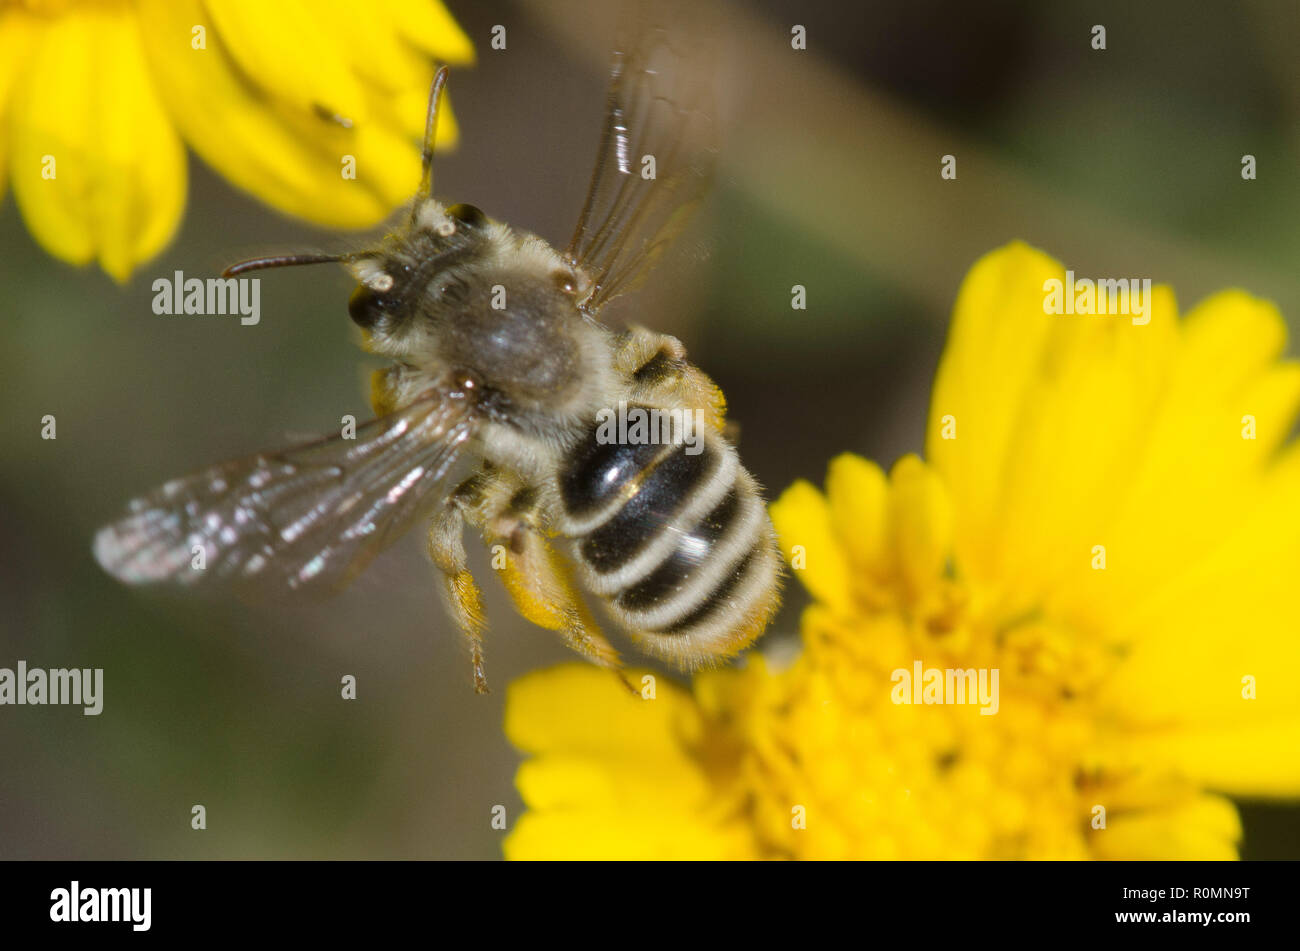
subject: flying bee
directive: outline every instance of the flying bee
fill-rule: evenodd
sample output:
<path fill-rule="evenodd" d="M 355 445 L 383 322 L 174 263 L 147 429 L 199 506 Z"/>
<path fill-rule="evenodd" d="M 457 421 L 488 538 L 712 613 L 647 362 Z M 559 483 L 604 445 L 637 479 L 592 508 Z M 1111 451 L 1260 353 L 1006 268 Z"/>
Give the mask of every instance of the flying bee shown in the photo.
<path fill-rule="evenodd" d="M 518 612 L 597 664 L 619 669 L 619 656 L 595 622 L 580 591 L 595 597 L 644 651 L 688 669 L 717 662 L 746 648 L 763 632 L 777 606 L 781 571 L 774 534 L 757 482 L 742 466 L 724 430 L 724 397 L 674 337 L 636 326 L 616 331 L 596 319 L 607 302 L 642 279 L 704 189 L 711 150 L 699 133 L 709 114 L 663 88 L 668 72 L 656 64 L 670 46 L 662 31 L 616 56 L 595 169 L 572 241 L 563 252 L 466 204 L 445 205 L 433 197 L 432 148 L 447 67 L 438 70 L 429 99 L 420 186 L 401 225 L 373 249 L 338 255 L 300 254 L 253 259 L 227 268 L 227 277 L 262 268 L 334 261 L 343 264 L 359 282 L 347 306 L 370 351 L 393 362 L 371 380 L 375 418 L 349 434 L 216 466 L 174 481 L 131 503 L 123 517 L 98 532 L 93 553 L 106 571 L 127 584 L 226 582 L 276 588 L 341 587 L 417 520 L 429 520 L 428 548 L 454 621 L 469 644 L 476 691 L 486 692 L 482 647 L 485 624 L 478 585 L 467 568 L 463 529 L 470 525 L 503 561 L 499 572 Z M 601 425 L 615 409 L 705 421 L 694 437 L 681 426 L 657 440 Z"/>

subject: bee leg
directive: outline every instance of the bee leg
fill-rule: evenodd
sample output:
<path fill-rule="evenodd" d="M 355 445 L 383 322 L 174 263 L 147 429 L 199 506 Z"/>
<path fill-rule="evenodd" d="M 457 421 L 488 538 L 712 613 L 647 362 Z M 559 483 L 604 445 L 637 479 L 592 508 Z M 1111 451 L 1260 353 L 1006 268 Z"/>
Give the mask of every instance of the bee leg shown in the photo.
<path fill-rule="evenodd" d="M 454 500 L 438 515 L 430 529 L 428 544 L 430 557 L 441 574 L 445 594 L 453 616 L 470 647 L 475 693 L 484 694 L 488 692 L 483 663 L 483 634 L 486 627 L 479 588 L 468 569 L 463 537 L 465 519 L 461 507 Z"/>
<path fill-rule="evenodd" d="M 615 369 L 631 383 L 634 399 L 657 406 L 705 411 L 705 420 L 720 432 L 725 426 L 725 397 L 713 381 L 687 359 L 685 348 L 677 338 L 633 325 L 618 338 L 613 360 Z"/>
<path fill-rule="evenodd" d="M 567 566 L 523 513 L 508 511 L 490 519 L 485 537 L 492 549 L 492 564 L 500 573 L 507 592 L 519 613 L 528 620 L 546 629 L 558 632 L 568 646 L 595 663 L 621 673 L 621 662 L 616 650 L 604 636 L 574 588 Z"/>

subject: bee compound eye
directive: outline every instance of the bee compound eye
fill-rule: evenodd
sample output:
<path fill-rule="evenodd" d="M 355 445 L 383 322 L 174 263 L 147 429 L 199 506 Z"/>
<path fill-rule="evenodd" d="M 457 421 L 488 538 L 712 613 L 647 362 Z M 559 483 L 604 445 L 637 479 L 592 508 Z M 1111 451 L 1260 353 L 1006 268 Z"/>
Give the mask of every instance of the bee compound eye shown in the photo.
<path fill-rule="evenodd" d="M 487 219 L 483 212 L 473 205 L 459 203 L 447 208 L 447 214 L 463 225 L 472 228 L 480 227 L 486 223 Z"/>
<path fill-rule="evenodd" d="M 360 285 L 353 291 L 348 303 L 348 309 L 351 319 L 360 327 L 367 330 L 372 329 L 378 322 L 384 310 L 383 301 L 375 291 L 366 285 Z"/>

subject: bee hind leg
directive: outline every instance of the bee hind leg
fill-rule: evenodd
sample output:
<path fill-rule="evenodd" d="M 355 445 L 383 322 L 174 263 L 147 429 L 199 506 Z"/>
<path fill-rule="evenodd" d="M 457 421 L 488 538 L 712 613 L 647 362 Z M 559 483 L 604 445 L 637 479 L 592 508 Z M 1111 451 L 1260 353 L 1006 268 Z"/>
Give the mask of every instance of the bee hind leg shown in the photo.
<path fill-rule="evenodd" d="M 509 508 L 489 520 L 485 538 L 492 550 L 492 564 L 499 572 L 507 592 L 519 613 L 534 624 L 559 633 L 567 646 L 596 664 L 613 670 L 627 686 L 618 652 L 607 640 L 577 593 L 566 564 L 531 521 L 529 513 Z"/>
<path fill-rule="evenodd" d="M 726 404 L 723 394 L 710 378 L 687 359 L 685 348 L 677 338 L 638 326 L 632 326 L 619 336 L 613 359 L 614 368 L 630 382 L 634 399 L 657 406 L 702 411 L 706 422 L 720 432 L 724 431 Z"/>

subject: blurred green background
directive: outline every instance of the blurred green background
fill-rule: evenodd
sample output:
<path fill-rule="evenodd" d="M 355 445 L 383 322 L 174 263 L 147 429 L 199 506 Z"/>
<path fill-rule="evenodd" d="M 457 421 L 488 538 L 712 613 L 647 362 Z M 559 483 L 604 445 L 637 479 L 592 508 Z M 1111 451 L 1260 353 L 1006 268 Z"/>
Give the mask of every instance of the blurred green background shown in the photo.
<path fill-rule="evenodd" d="M 190 201 L 180 239 L 121 289 L 97 270 L 75 271 L 36 249 L 9 198 L 0 209 L 2 419 L 0 665 L 105 667 L 105 714 L 90 718 L 71 708 L 0 709 L 0 858 L 490 858 L 500 855 L 491 807 L 518 817 L 514 754 L 500 731 L 506 684 L 525 671 L 571 658 L 555 638 L 514 616 L 474 548 L 489 599 L 488 697 L 475 697 L 459 639 L 442 613 L 417 531 L 380 559 L 350 591 L 334 600 L 249 607 L 219 600 L 148 596 L 113 584 L 90 558 L 90 537 L 130 497 L 175 474 L 334 427 L 345 412 L 367 417 L 364 380 L 375 362 L 357 352 L 344 306 L 350 286 L 342 271 L 301 269 L 263 275 L 261 325 L 242 328 L 235 319 L 155 317 L 150 282 L 160 275 L 210 276 L 235 259 L 269 250 L 353 247 L 369 239 L 318 232 L 281 218 L 225 184 L 191 156 Z M 1095 3 L 765 0 L 731 8 L 720 53 L 722 114 L 727 117 L 718 185 L 678 249 L 641 293 L 612 312 L 676 334 L 727 393 L 747 464 L 774 493 L 798 476 L 820 481 L 829 458 L 850 449 L 885 463 L 921 446 L 929 389 L 958 283 L 977 256 L 1015 237 L 1032 242 L 1084 274 L 1142 275 L 1173 284 L 1184 307 L 1230 284 L 1273 299 L 1293 323 L 1300 315 L 1300 9 L 1296 1 Z M 463 143 L 437 163 L 437 191 L 563 244 L 584 194 L 600 118 L 612 24 L 603 8 L 570 2 L 448 2 L 479 49 L 479 64 L 451 78 Z M 1300 857 L 1300 811 L 1288 804 L 1244 803 L 1246 857 Z M 790 637 L 804 598 L 793 589 L 770 638 Z M 809 51 L 790 50 L 790 24 L 807 26 Z M 508 51 L 487 49 L 492 25 L 508 26 Z M 207 806 L 208 831 L 190 831 L 191 804 Z M 1240 180 L 1241 154 L 1258 157 L 1259 180 Z M 940 181 L 939 159 L 957 155 L 958 181 Z M 359 700 L 339 700 L 342 675 L 358 677 Z M 793 283 L 808 287 L 808 310 L 789 310 Z M 58 441 L 39 439 L 42 415 L 58 417 Z M 1088 48 L 1093 23 L 1107 26 L 1108 50 Z"/>

